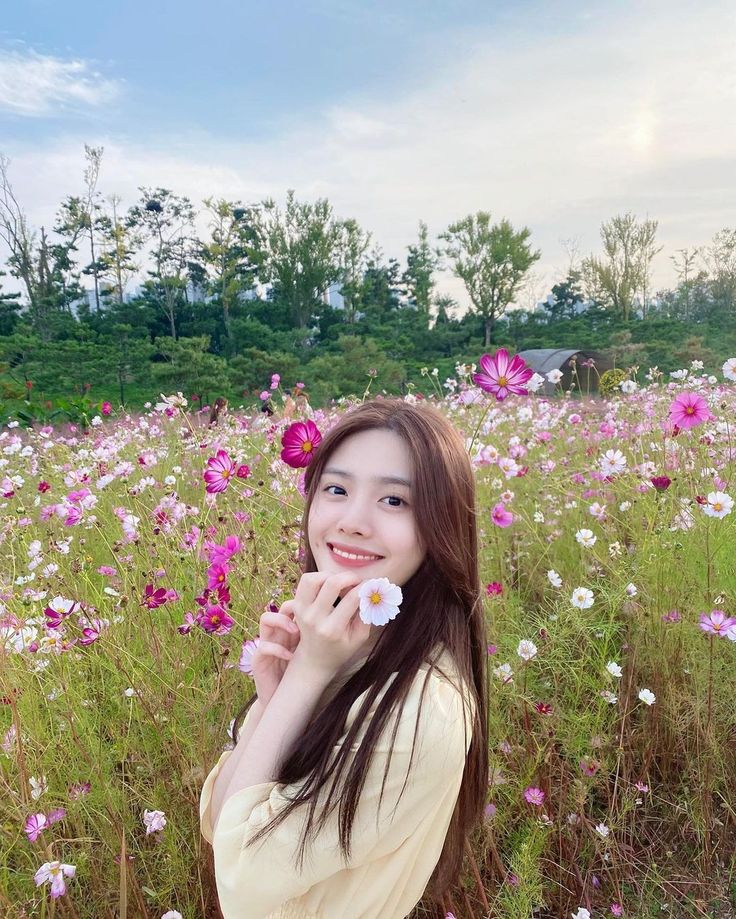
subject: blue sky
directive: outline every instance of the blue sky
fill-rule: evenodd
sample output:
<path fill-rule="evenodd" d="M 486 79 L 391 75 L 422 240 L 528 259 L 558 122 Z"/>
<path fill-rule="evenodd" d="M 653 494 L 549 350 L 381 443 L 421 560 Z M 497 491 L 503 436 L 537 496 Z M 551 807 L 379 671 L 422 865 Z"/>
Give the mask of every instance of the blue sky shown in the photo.
<path fill-rule="evenodd" d="M 5 7 L 0 25 L 0 152 L 10 156 L 13 185 L 33 225 L 50 225 L 60 198 L 81 191 L 84 143 L 105 146 L 99 190 L 133 203 L 138 185 L 164 185 L 199 202 L 209 194 L 254 201 L 268 195 L 282 200 L 290 187 L 303 199 L 327 195 L 339 216 L 358 218 L 388 256 L 403 257 L 421 218 L 438 234 L 453 220 L 480 208 L 528 227 L 543 255 L 525 297 L 539 299 L 567 266 L 571 248 L 581 257 L 597 250 L 600 221 L 625 210 L 659 219 L 662 250 L 655 263 L 655 282 L 674 283 L 670 257 L 678 247 L 704 244 L 733 220 L 736 192 L 732 177 L 736 138 L 736 11 L 730 0 L 601 0 L 591 3 L 440 0 L 303 0 L 299 2 L 109 2 L 25 0 Z M 440 285 L 463 301 L 460 283 L 444 274 Z"/>

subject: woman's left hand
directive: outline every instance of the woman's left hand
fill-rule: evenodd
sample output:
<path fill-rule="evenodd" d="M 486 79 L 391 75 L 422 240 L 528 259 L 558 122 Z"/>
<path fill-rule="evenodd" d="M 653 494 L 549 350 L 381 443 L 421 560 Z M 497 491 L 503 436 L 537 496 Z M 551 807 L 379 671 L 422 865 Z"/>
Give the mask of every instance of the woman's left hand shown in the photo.
<path fill-rule="evenodd" d="M 310 572 L 302 575 L 293 602 L 294 619 L 299 627 L 301 637 L 290 665 L 300 659 L 301 664 L 328 681 L 352 658 L 369 639 L 371 626 L 362 622 L 358 614 L 359 604 L 358 590 L 364 578 L 354 572 L 328 575 L 323 572 Z"/>

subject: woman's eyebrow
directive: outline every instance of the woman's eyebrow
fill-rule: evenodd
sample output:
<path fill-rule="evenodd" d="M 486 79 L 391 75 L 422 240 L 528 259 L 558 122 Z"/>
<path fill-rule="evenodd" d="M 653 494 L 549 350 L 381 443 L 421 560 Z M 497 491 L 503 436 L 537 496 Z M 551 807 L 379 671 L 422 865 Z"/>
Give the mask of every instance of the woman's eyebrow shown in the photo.
<path fill-rule="evenodd" d="M 405 486 L 407 488 L 411 488 L 411 482 L 406 478 L 399 476 L 374 476 L 370 480 L 378 484 L 392 484 Z M 330 474 L 339 476 L 350 479 L 356 478 L 352 473 L 333 467 L 328 467 L 323 470 L 323 474 Z"/>

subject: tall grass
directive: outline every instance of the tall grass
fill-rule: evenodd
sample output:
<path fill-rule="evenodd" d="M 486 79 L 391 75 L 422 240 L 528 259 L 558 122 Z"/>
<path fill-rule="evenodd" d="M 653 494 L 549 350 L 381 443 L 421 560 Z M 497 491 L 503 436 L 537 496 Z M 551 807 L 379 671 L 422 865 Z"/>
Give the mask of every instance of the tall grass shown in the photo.
<path fill-rule="evenodd" d="M 593 915 L 670 916 L 725 915 L 733 888 L 736 815 L 736 641 L 709 635 L 699 627 L 700 615 L 717 608 L 736 616 L 736 513 L 711 518 L 695 498 L 716 491 L 734 492 L 736 387 L 696 378 L 650 386 L 604 401 L 512 397 L 502 403 L 474 398 L 467 368 L 460 368 L 454 385 L 436 399 L 466 436 L 477 470 L 483 575 L 488 591 L 490 769 L 487 816 L 471 841 L 463 882 L 445 904 L 459 917 L 569 916 L 582 907 Z M 299 576 L 300 474 L 279 460 L 283 420 L 230 415 L 212 432 L 181 407 L 163 406 L 144 415 L 103 418 L 89 429 L 5 429 L 0 436 L 2 467 L 0 600 L 0 914 L 10 917 L 159 917 L 174 909 L 187 918 L 218 915 L 210 848 L 199 835 L 198 800 L 204 778 L 228 740 L 229 717 L 253 692 L 252 682 L 237 666 L 245 638 L 255 638 L 260 612 L 292 595 Z M 221 544 L 236 535 L 242 546 L 230 561 L 231 626 L 208 632 L 196 619 L 207 578 L 207 544 Z M 706 396 L 716 420 L 674 436 L 664 428 L 671 398 L 686 387 Z M 206 460 L 220 448 L 251 471 L 218 495 L 206 495 L 202 475 Z M 34 883 L 35 871 L 54 860 L 76 866 L 61 897 Z M 603 476 L 599 458 L 615 448 L 628 460 L 624 472 Z M 42 813 L 48 822 L 34 843 L 27 837 L 26 820 Z M 513 515 L 511 526 L 495 526 L 490 511 L 501 502 Z M 581 610 L 571 603 L 577 587 L 593 591 L 593 605 Z M 165 813 L 164 829 L 146 833 L 145 811 Z M 520 640 L 532 641 L 538 650 L 526 661 L 518 654 Z M 147 588 L 169 591 L 159 606 L 145 600 Z M 324 431 L 337 415 L 317 412 L 314 420 Z M 582 528 L 597 537 L 589 549 L 575 538 Z M 649 480 L 665 474 L 673 482 L 660 492 Z M 541 804 L 527 801 L 528 788 L 544 792 Z M 63 609 L 57 629 L 45 609 Z M 638 697 L 644 688 L 656 696 L 652 705 Z M 507 475 L 497 462 L 516 458 Z M 423 902 L 412 915 L 433 915 Z"/>

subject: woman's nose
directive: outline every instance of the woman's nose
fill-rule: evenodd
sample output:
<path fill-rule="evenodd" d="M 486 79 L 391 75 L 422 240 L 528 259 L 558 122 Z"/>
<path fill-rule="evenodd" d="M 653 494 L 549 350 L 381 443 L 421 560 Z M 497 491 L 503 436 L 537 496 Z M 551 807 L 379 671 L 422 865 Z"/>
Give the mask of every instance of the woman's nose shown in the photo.
<path fill-rule="evenodd" d="M 344 506 L 342 515 L 340 519 L 339 529 L 345 532 L 365 534 L 370 532 L 371 527 L 369 517 L 368 510 L 364 503 L 358 501 L 354 501 Z"/>

